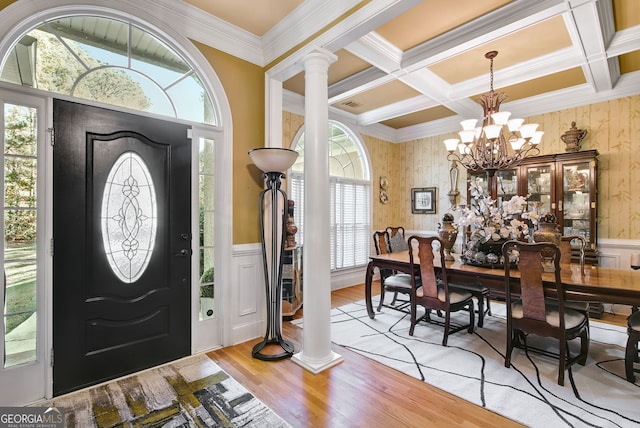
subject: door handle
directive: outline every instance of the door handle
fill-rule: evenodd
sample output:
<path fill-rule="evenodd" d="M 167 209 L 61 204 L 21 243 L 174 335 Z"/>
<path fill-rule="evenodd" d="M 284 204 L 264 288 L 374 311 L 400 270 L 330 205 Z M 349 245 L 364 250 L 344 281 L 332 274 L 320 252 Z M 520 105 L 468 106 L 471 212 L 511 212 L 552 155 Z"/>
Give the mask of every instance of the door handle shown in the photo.
<path fill-rule="evenodd" d="M 180 253 L 175 254 L 176 257 L 184 257 L 191 256 L 192 254 L 192 250 L 190 249 L 182 249 L 178 252 Z"/>

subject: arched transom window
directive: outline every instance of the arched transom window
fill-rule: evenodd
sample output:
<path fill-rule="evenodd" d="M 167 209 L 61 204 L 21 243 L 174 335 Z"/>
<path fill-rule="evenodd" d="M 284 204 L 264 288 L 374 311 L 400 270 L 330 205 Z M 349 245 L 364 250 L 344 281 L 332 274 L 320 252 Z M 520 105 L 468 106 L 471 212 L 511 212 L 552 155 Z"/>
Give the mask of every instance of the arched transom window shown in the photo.
<path fill-rule="evenodd" d="M 53 92 L 200 123 L 215 125 L 219 122 L 211 99 L 195 72 L 175 50 L 148 32 L 132 23 L 110 18 L 80 15 L 56 18 L 42 23 L 25 34 L 13 47 L 7 58 L 0 74 L 0 80 Z"/>
<path fill-rule="evenodd" d="M 330 121 L 328 125 L 329 144 L 328 149 L 330 181 L 330 228 L 331 270 L 360 266 L 367 263 L 370 245 L 371 191 L 368 163 L 361 143 L 349 129 L 337 122 Z M 296 241 L 304 243 L 304 134 L 302 132 L 292 148 L 298 152 L 298 158 L 292 169 L 289 179 L 290 183 L 290 197 L 294 202 L 294 217 L 298 230 Z"/>

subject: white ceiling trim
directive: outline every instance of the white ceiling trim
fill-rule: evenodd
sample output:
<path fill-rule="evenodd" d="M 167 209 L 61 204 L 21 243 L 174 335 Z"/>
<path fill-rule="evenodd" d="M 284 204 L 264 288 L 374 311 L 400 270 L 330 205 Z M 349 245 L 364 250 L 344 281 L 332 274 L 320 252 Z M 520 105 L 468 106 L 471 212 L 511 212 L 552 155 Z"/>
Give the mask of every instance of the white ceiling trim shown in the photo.
<path fill-rule="evenodd" d="M 346 50 L 378 68 L 386 72 L 391 73 L 401 68 L 401 63 L 403 52 L 398 48 L 387 40 L 374 31 L 361 38 L 345 47 Z"/>
<path fill-rule="evenodd" d="M 403 68 L 410 71 L 430 66 L 446 59 L 482 45 L 521 29 L 560 14 L 567 10 L 563 0 L 525 1 L 520 0 L 506 6 L 494 12 L 481 17 L 409 50 L 403 56 Z"/>
<path fill-rule="evenodd" d="M 249 62 L 260 66 L 264 65 L 264 59 L 261 39 L 254 35 L 244 30 L 203 11 L 183 1 L 167 0 L 154 0 L 153 2 L 145 0 L 138 0 L 147 3 L 145 11 L 159 17 L 165 24 L 177 29 L 188 38 L 215 48 Z"/>
<path fill-rule="evenodd" d="M 610 44 L 607 49 L 607 56 L 611 58 L 637 50 L 640 43 L 640 25 L 633 27 L 616 32 L 612 39 Z"/>
<path fill-rule="evenodd" d="M 383 15 L 385 20 L 398 15 L 418 4 L 422 0 L 374 0 L 368 4 L 332 27 L 291 55 L 268 70 L 269 77 L 278 80 L 283 81 L 303 71 L 302 58 L 312 50 L 318 47 L 334 52 L 341 49 L 370 32 L 379 25 Z"/>
<path fill-rule="evenodd" d="M 302 40 L 307 39 L 359 3 L 359 0 L 306 0 L 265 34 L 262 38 L 262 44 L 266 65 L 297 45 Z"/>

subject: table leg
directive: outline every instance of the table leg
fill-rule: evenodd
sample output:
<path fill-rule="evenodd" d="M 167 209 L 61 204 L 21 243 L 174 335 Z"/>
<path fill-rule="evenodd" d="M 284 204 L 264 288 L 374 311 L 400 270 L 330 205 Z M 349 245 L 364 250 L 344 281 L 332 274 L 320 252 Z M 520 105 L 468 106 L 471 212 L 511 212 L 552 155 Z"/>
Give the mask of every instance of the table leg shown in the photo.
<path fill-rule="evenodd" d="M 365 283 L 365 299 L 367 311 L 367 313 L 372 320 L 375 316 L 372 303 L 372 282 L 375 266 L 373 262 L 374 261 L 370 261 L 367 266 L 366 272 Z"/>

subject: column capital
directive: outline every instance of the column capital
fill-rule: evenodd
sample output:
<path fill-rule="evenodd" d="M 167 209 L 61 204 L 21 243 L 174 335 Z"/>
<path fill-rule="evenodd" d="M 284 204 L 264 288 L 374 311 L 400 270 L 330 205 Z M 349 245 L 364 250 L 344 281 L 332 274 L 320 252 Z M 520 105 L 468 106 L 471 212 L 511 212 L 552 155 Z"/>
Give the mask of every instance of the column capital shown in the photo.
<path fill-rule="evenodd" d="M 318 47 L 314 47 L 311 51 L 304 55 L 301 61 L 302 64 L 305 68 L 309 65 L 318 65 L 323 63 L 329 65 L 338 60 L 338 56 L 323 48 Z"/>

